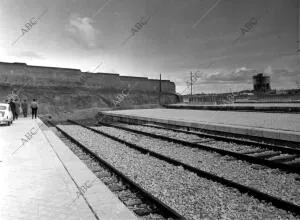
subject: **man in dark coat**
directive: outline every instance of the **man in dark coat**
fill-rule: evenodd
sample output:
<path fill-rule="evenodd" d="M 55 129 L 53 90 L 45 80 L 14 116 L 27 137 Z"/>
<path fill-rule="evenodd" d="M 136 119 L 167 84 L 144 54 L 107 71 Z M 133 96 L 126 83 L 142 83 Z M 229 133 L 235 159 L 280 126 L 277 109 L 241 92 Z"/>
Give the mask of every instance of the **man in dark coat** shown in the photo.
<path fill-rule="evenodd" d="M 28 108 L 28 104 L 26 100 L 24 99 L 21 105 L 22 110 L 24 118 L 25 117 L 27 117 Z"/>
<path fill-rule="evenodd" d="M 38 103 L 37 103 L 36 99 L 32 99 L 34 100 L 31 102 L 32 115 L 32 119 L 36 118 L 37 114 L 38 107 Z"/>
<path fill-rule="evenodd" d="M 13 120 L 17 119 L 16 118 L 16 106 L 14 102 L 13 103 L 13 99 L 11 99 L 9 103 L 13 116 Z"/>
<path fill-rule="evenodd" d="M 15 112 L 16 110 L 16 119 L 18 119 L 18 117 L 20 114 L 20 104 L 18 100 L 19 99 L 15 99 L 15 103 L 14 101 L 16 109 Z"/>

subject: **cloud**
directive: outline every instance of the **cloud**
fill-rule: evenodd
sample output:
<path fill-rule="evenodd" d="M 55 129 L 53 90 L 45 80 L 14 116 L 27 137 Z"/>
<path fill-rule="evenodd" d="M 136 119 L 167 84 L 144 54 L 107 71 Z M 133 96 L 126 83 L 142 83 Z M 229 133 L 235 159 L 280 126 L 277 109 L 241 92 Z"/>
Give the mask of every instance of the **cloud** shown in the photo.
<path fill-rule="evenodd" d="M 298 80 L 299 82 L 300 78 L 300 72 L 299 70 L 295 70 L 279 69 L 270 69 L 270 72 L 266 75 L 269 75 L 271 78 L 271 82 L 294 82 Z"/>
<path fill-rule="evenodd" d="M 248 69 L 245 67 L 239 67 L 241 68 L 237 68 L 233 71 L 228 73 L 226 72 L 219 72 L 215 74 L 209 74 L 204 75 L 203 79 L 203 83 L 230 83 L 228 82 L 237 83 L 251 83 L 252 81 L 252 76 L 257 73 L 257 70 L 252 69 Z"/>
<path fill-rule="evenodd" d="M 272 70 L 271 66 L 269 66 L 265 69 L 264 73 L 268 75 L 272 74 L 273 73 Z"/>
<path fill-rule="evenodd" d="M 31 51 L 25 51 L 21 52 L 15 52 L 10 55 L 13 56 L 20 58 L 38 59 L 42 60 L 45 59 L 43 56 L 35 52 Z"/>
<path fill-rule="evenodd" d="M 87 17 L 81 17 L 77 14 L 71 14 L 69 20 L 69 22 L 65 27 L 66 30 L 75 41 L 80 44 L 87 48 L 94 48 L 99 47 L 99 43 L 97 43 L 100 36 L 100 31 L 93 27 L 92 22 L 93 24 L 93 20 Z"/>
<path fill-rule="evenodd" d="M 202 83 L 208 83 L 206 84 L 217 83 L 252 83 L 252 76 L 258 73 L 262 72 L 262 71 L 255 69 L 248 69 L 245 67 L 238 67 L 240 68 L 236 68 L 234 71 L 227 73 L 229 72 L 219 72 L 215 74 L 207 74 L 202 77 Z M 299 82 L 300 78 L 300 71 L 298 70 L 278 69 L 274 69 L 270 66 L 269 66 L 263 71 L 264 75 L 269 75 L 271 78 L 271 83 L 284 83 L 293 82 L 298 80 Z"/>

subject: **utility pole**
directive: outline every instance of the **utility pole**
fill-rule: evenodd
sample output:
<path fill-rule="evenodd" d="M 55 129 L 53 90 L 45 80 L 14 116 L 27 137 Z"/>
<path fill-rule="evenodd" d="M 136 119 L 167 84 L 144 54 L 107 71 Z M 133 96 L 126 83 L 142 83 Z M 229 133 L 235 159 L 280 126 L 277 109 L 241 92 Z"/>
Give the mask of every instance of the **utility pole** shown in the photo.
<path fill-rule="evenodd" d="M 298 42 L 297 40 L 298 46 L 297 50 L 298 56 L 298 61 L 300 61 L 300 2 L 299 0 L 297 1 L 298 3 L 298 23 L 297 21 L 298 25 Z"/>
<path fill-rule="evenodd" d="M 193 74 L 191 70 L 191 77 L 190 75 L 191 79 L 191 103 L 192 101 L 192 87 L 193 83 L 192 78 L 192 74 Z"/>
<path fill-rule="evenodd" d="M 162 86 L 161 77 L 161 73 L 160 75 L 160 94 L 162 91 Z"/>
<path fill-rule="evenodd" d="M 161 98 L 162 86 L 161 77 L 161 73 L 160 75 L 160 79 L 159 84 L 160 82 L 159 87 L 159 104 L 161 104 Z"/>

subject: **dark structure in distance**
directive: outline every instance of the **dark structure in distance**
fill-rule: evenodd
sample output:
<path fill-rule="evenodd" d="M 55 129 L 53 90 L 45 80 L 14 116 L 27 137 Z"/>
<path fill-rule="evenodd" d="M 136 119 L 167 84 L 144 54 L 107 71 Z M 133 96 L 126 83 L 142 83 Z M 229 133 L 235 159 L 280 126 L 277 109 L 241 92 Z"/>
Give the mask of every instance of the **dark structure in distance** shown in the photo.
<path fill-rule="evenodd" d="M 255 75 L 252 77 L 253 81 L 253 89 L 255 93 L 266 93 L 271 91 L 270 80 L 270 76 L 264 76 L 263 73 L 257 73 L 259 74 Z"/>

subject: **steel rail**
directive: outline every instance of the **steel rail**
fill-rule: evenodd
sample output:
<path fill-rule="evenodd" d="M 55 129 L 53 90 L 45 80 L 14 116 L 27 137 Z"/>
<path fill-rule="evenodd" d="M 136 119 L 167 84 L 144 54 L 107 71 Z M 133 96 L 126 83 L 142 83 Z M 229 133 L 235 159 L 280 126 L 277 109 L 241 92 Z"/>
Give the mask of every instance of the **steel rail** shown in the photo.
<path fill-rule="evenodd" d="M 115 118 L 113 117 L 119 118 L 121 123 L 125 123 L 137 125 L 141 125 L 137 123 L 128 122 L 128 120 L 132 121 L 136 120 L 134 119 L 125 117 L 125 116 L 105 114 L 102 115 L 107 118 Z M 154 123 L 163 126 L 169 126 L 185 128 L 188 130 L 192 128 L 187 126 L 181 125 L 169 124 L 162 122 L 157 122 L 149 120 L 143 119 L 139 119 L 137 120 L 142 122 L 149 123 Z M 236 135 L 250 139 L 253 138 L 257 138 L 255 137 L 250 135 L 242 134 L 237 134 L 219 131 L 217 132 L 227 134 L 230 136 L 232 135 Z M 279 140 L 280 142 L 292 144 L 294 146 L 299 146 L 299 142 L 283 140 Z M 214 138 L 215 134 L 199 133 L 197 134 L 200 135 L 204 137 L 210 137 Z M 219 135 L 215 135 L 221 140 L 226 141 L 230 141 L 231 136 L 230 138 L 223 136 Z M 291 149 L 290 153 L 293 153 L 293 149 L 298 150 L 297 153 L 299 153 L 299 149 L 287 147 L 283 147 L 282 146 L 283 150 L 287 150 Z M 275 140 L 270 138 L 264 137 L 265 138 L 260 137 L 260 138 L 270 142 Z M 262 144 L 266 147 L 270 146 L 271 148 L 272 146 L 272 144 L 260 143 Z M 259 143 L 259 142 L 248 140 L 249 144 L 254 143 Z M 201 129 L 207 132 L 211 132 L 211 130 Z M 238 141 L 236 143 L 241 140 L 237 138 L 233 138 Z M 274 146 L 279 146 L 277 145 L 273 145 Z"/>
<path fill-rule="evenodd" d="M 227 137 L 218 135 L 208 134 L 196 132 L 181 130 L 172 128 L 160 127 L 153 125 L 142 125 L 140 124 L 121 122 L 125 124 L 130 124 L 132 125 L 149 127 L 166 130 L 170 130 L 176 132 L 180 132 L 193 135 L 196 135 L 200 137 L 211 138 L 222 141 L 227 142 L 233 142 L 239 144 L 256 146 L 262 148 L 266 148 L 272 150 L 282 151 L 284 153 L 296 154 L 300 156 L 300 150 L 298 149 L 280 146 L 271 144 L 263 143 L 258 142 L 249 140 L 244 140 L 232 137 Z"/>
<path fill-rule="evenodd" d="M 141 152 L 146 153 L 159 159 L 169 162 L 169 163 L 177 166 L 181 166 L 187 170 L 196 173 L 199 177 L 208 179 L 214 181 L 218 182 L 228 187 L 236 188 L 242 193 L 246 193 L 260 200 L 267 201 L 273 204 L 275 207 L 292 212 L 300 216 L 300 206 L 294 204 L 275 197 L 259 191 L 253 188 L 245 186 L 227 179 L 218 176 L 199 169 L 186 164 L 174 159 L 168 157 L 147 149 L 141 147 L 111 135 L 104 132 L 99 131 L 84 125 L 72 120 L 67 120 L 70 122 L 99 134 L 109 138 L 126 145 L 127 146 Z"/>
<path fill-rule="evenodd" d="M 133 181 L 127 176 L 122 172 L 118 170 L 112 165 L 103 159 L 99 157 L 99 155 L 95 153 L 91 150 L 86 147 L 67 133 L 49 121 L 47 121 L 51 124 L 65 136 L 71 141 L 77 145 L 84 151 L 91 155 L 106 166 L 110 170 L 115 173 L 123 179 L 127 183 L 132 187 L 138 189 L 141 195 L 151 202 L 155 204 L 160 210 L 163 210 L 163 215 L 176 219 L 180 219 L 185 220 L 187 219 L 178 213 L 173 209 L 148 192 L 144 189 L 138 184 Z"/>
<path fill-rule="evenodd" d="M 228 155 L 236 158 L 242 160 L 252 163 L 254 163 L 272 168 L 277 169 L 283 170 L 287 172 L 295 173 L 300 174 L 300 169 L 297 167 L 281 163 L 271 161 L 256 157 L 230 151 L 222 149 L 217 148 L 210 146 L 198 143 L 194 143 L 165 136 L 146 132 L 133 129 L 121 126 L 98 122 L 100 124 L 110 127 L 112 127 L 128 131 L 155 138 L 168 141 L 171 142 L 180 144 L 191 147 L 196 148 L 202 149 L 208 151 L 212 151 L 218 153 L 222 155 Z"/>

